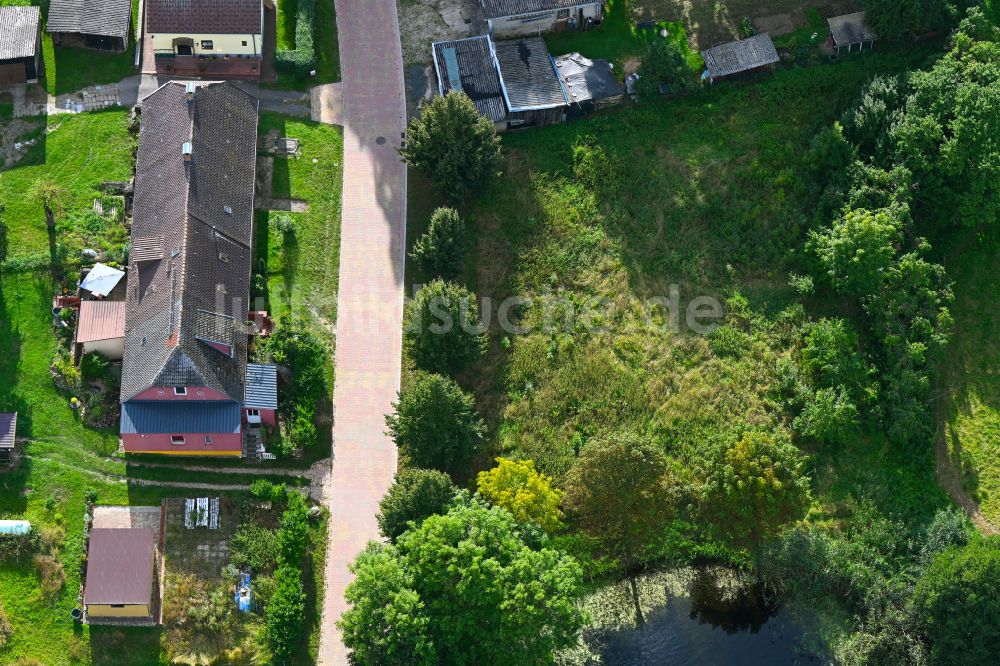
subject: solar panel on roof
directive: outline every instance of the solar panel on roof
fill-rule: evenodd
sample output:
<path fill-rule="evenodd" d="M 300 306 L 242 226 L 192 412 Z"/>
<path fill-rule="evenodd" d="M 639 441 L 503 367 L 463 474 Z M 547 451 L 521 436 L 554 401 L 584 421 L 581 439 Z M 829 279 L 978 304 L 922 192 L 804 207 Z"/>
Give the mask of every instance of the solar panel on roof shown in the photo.
<path fill-rule="evenodd" d="M 452 46 L 447 46 L 442 49 L 442 53 L 445 61 L 450 86 L 452 91 L 458 92 L 462 92 L 462 86 L 460 78 L 459 68 L 456 49 Z"/>

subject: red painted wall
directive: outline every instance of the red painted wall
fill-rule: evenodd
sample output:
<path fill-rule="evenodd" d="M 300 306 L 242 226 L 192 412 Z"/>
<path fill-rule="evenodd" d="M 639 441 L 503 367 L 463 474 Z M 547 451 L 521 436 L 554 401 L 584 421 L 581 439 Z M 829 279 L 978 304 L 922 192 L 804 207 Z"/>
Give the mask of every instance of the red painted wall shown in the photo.
<path fill-rule="evenodd" d="M 171 443 L 171 434 L 121 434 L 125 452 L 130 453 L 198 454 L 207 455 L 217 454 L 221 452 L 242 452 L 242 434 L 236 433 L 217 434 L 212 433 L 184 433 L 185 445 L 175 445 Z M 212 437 L 212 445 L 207 445 L 203 442 L 206 434 Z"/>
<path fill-rule="evenodd" d="M 213 401 L 226 400 L 232 400 L 229 396 L 208 387 L 187 387 L 187 395 L 175 395 L 172 387 L 152 387 L 131 398 L 131 400 L 171 400 L 178 401 L 189 400 L 204 401 L 209 400 Z"/>

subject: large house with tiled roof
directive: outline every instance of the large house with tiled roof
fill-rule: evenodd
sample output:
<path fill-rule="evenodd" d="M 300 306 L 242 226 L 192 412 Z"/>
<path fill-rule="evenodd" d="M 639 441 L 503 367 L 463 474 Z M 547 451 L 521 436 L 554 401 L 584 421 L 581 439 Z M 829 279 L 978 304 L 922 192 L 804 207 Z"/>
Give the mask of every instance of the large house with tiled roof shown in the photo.
<path fill-rule="evenodd" d="M 199 2 L 188 0 L 145 0 L 145 30 L 152 48 L 156 74 L 165 75 L 234 79 L 260 79 L 264 50 L 265 10 L 273 11 L 274 3 L 270 0 L 206 0 Z"/>
<path fill-rule="evenodd" d="M 272 424 L 276 393 L 273 374 L 247 371 L 249 299 L 258 101 L 233 83 L 219 83 L 202 86 L 170 81 L 144 99 L 135 177 L 129 275 L 125 315 L 125 338 L 121 387 L 121 438 L 125 452 L 191 455 L 241 455 L 245 425 L 262 423 L 261 410 L 269 411 Z M 254 384 L 267 375 L 267 387 Z"/>

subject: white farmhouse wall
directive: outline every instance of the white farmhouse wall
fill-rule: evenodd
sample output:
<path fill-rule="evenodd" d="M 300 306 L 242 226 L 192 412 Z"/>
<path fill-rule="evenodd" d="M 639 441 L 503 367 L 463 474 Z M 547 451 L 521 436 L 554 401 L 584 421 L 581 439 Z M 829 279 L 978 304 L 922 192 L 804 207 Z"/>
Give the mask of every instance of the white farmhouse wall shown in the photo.
<path fill-rule="evenodd" d="M 154 51 L 174 51 L 174 38 L 188 38 L 194 40 L 193 55 L 209 56 L 236 55 L 260 57 L 262 52 L 262 35 L 258 34 L 193 34 L 159 33 L 151 35 L 151 39 Z M 212 41 L 212 49 L 202 48 L 202 41 Z"/>

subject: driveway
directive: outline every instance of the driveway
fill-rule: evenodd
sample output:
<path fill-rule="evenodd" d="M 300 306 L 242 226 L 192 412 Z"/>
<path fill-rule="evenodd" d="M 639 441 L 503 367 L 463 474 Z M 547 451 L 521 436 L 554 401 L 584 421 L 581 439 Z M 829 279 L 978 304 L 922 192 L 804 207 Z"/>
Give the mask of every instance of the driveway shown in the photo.
<path fill-rule="evenodd" d="M 406 121 L 402 66 L 395 0 L 335 0 L 343 77 L 344 167 L 334 402 L 334 452 L 332 470 L 325 491 L 331 515 L 325 577 L 326 584 L 318 662 L 327 666 L 348 665 L 347 652 L 334 624 L 347 607 L 343 592 L 352 579 L 347 567 L 370 540 L 379 539 L 376 517 L 379 501 L 392 481 L 396 468 L 396 448 L 385 432 L 385 420 L 399 387 L 405 239 L 406 171 L 398 153 Z"/>

